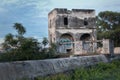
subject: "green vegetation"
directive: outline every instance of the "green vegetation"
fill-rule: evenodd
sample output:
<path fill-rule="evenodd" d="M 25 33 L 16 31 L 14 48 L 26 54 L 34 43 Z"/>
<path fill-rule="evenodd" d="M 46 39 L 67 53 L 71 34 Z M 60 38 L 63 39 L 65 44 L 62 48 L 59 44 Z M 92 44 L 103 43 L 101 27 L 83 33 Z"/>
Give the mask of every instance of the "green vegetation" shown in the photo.
<path fill-rule="evenodd" d="M 48 41 L 47 38 L 43 38 L 43 41 L 41 43 L 37 41 L 38 40 L 30 37 L 24 37 L 24 35 L 26 32 L 26 31 L 22 24 L 18 23 L 15 23 L 13 27 L 17 32 L 17 35 L 14 35 L 10 33 L 5 36 L 5 40 L 3 44 L 3 47 L 6 52 L 5 53 L 0 55 L 0 61 L 4 62 L 5 61 L 14 61 L 29 60 L 35 60 L 40 59 L 53 58 L 56 51 L 55 50 L 55 43 L 51 48 L 47 49 L 46 50 L 46 45 L 48 45 Z M 42 47 L 43 46 L 45 47 Z"/>
<path fill-rule="evenodd" d="M 55 75 L 44 77 L 38 77 L 34 80 L 120 80 L 120 75 L 119 77 L 120 71 L 120 60 L 116 60 L 110 63 L 100 63 L 94 66 L 92 66 L 85 68 L 79 68 L 69 72 L 64 73 L 60 73 Z"/>
<path fill-rule="evenodd" d="M 97 27 L 98 25 L 97 31 L 98 31 L 97 35 L 98 39 L 104 39 L 102 38 L 106 39 L 110 39 L 114 41 L 114 45 L 115 47 L 119 47 L 120 45 L 120 13 L 119 12 L 105 11 L 104 12 L 100 12 L 97 17 L 98 21 L 97 19 Z"/>

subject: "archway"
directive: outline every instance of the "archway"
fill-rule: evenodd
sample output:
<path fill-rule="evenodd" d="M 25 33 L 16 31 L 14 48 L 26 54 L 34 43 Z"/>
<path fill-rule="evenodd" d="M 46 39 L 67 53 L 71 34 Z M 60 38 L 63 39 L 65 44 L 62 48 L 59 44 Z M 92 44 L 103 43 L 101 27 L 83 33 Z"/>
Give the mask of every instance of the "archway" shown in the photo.
<path fill-rule="evenodd" d="M 67 33 L 63 34 L 62 34 L 59 41 L 60 45 L 60 52 L 63 53 L 69 53 L 73 52 L 73 42 L 74 40 L 71 34 Z"/>
<path fill-rule="evenodd" d="M 87 33 L 85 33 L 80 37 L 80 41 L 83 41 L 83 50 L 86 52 L 92 52 L 93 48 L 92 49 L 92 44 L 90 40 L 91 40 L 91 35 Z"/>
<path fill-rule="evenodd" d="M 85 41 L 87 41 L 91 39 L 91 38 L 90 34 L 87 33 L 83 34 L 80 38 L 80 40 Z"/>

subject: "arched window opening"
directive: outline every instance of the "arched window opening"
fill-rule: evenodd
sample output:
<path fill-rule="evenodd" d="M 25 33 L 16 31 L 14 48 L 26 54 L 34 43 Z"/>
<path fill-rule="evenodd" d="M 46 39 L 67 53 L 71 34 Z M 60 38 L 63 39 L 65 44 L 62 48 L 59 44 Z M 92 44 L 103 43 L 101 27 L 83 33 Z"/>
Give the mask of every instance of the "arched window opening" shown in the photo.
<path fill-rule="evenodd" d="M 83 34 L 80 38 L 80 40 L 81 40 L 85 41 L 90 40 L 91 37 L 90 34 L 86 33 L 87 34 Z"/>

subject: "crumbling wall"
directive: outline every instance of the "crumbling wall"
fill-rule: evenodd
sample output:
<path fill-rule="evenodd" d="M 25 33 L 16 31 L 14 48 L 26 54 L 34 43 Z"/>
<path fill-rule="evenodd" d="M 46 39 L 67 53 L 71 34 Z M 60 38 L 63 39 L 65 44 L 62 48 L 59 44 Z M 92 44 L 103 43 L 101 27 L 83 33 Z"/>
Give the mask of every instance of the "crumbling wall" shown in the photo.
<path fill-rule="evenodd" d="M 115 47 L 114 50 L 115 55 L 116 54 L 120 54 L 120 47 Z"/>
<path fill-rule="evenodd" d="M 67 28 L 65 29 L 70 28 L 74 28 L 74 29 L 78 28 L 79 29 L 83 27 L 86 28 L 95 28 L 96 24 L 95 22 L 95 18 L 91 18 L 93 17 L 86 19 L 87 20 L 82 19 L 72 16 L 70 16 L 69 14 L 67 15 L 68 21 L 68 25 L 64 25 L 64 17 L 67 17 L 65 15 L 58 15 L 56 21 L 56 27 L 57 29 L 62 28 Z M 86 20 L 87 24 L 85 25 L 84 23 Z"/>
<path fill-rule="evenodd" d="M 19 80 L 23 78 L 29 78 L 31 79 L 37 76 L 46 76 L 51 74 L 55 74 L 57 73 L 66 71 L 80 67 L 88 66 L 98 64 L 96 63 L 103 62 L 108 62 L 108 61 L 104 55 L 96 55 L 92 56 L 86 56 L 66 58 L 54 59 L 38 60 L 24 61 L 8 62 L 4 63 L 0 63 L 0 80 Z"/>
<path fill-rule="evenodd" d="M 62 53 L 60 52 L 65 53 L 69 53 L 68 49 L 64 48 L 64 45 L 59 45 L 61 37 L 61 35 L 66 34 L 72 34 L 73 39 L 71 43 L 73 43 L 72 53 L 76 52 L 75 50 L 79 51 L 78 48 L 78 47 L 82 47 L 81 46 L 77 46 L 76 41 L 83 41 L 85 40 L 80 40 L 81 36 L 84 34 L 89 34 L 91 38 L 87 41 L 94 40 L 96 40 L 96 23 L 95 10 L 91 9 L 76 9 L 68 10 L 65 8 L 56 8 L 50 12 L 48 17 L 49 23 L 52 22 L 52 28 L 50 28 L 50 23 L 49 26 L 49 35 L 50 43 L 57 43 L 57 48 L 61 48 L 57 50 L 59 51 L 57 52 Z M 83 44 L 82 48 L 79 48 L 81 49 L 83 48 L 87 53 L 88 51 L 86 50 L 91 49 L 89 50 L 91 53 L 92 49 L 94 52 L 94 49 L 90 48 L 88 47 L 90 47 L 91 43 L 87 43 L 83 42 L 86 44 Z M 96 43 L 94 46 L 95 49 L 96 45 Z M 86 47 L 84 47 L 85 45 Z M 88 48 L 86 48 L 87 46 Z M 80 51 L 79 53 L 81 53 Z M 76 48 L 78 49 L 75 49 Z"/>
<path fill-rule="evenodd" d="M 108 39 L 103 39 L 103 43 L 101 44 L 103 44 L 102 53 L 105 54 L 109 54 L 113 55 L 114 53 L 114 44 L 112 40 Z"/>

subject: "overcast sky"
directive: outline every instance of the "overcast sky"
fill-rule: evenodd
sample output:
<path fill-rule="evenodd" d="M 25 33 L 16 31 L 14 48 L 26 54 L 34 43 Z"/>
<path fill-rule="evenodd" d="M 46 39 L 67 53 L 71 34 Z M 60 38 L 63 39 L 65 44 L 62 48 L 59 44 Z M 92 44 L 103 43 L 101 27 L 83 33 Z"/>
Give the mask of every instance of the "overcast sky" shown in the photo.
<path fill-rule="evenodd" d="M 70 9 L 74 8 L 81 9 L 95 9 L 96 11 L 96 15 L 101 11 L 107 11 L 105 10 L 114 11 L 120 12 L 120 0 L 0 0 L 0 43 L 1 43 L 3 39 L 6 34 L 11 33 L 15 34 L 16 32 L 13 28 L 14 23 L 19 22 L 17 23 L 22 23 L 25 28 L 26 28 L 27 32 L 25 35 L 26 36 L 32 37 L 36 38 L 40 40 L 41 38 L 49 36 L 48 35 L 48 24 L 47 17 L 48 19 L 48 14 L 52 9 L 57 8 L 66 8 Z"/>

